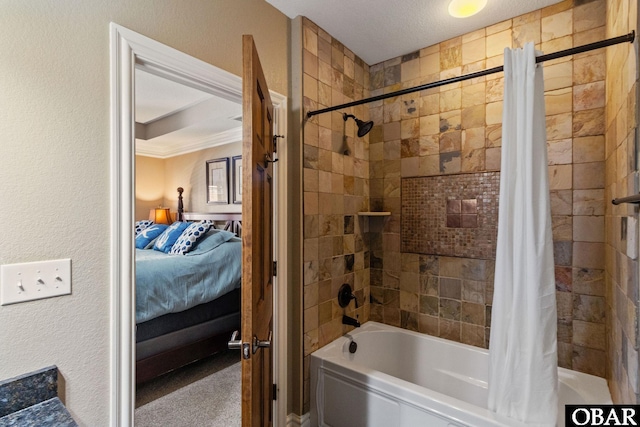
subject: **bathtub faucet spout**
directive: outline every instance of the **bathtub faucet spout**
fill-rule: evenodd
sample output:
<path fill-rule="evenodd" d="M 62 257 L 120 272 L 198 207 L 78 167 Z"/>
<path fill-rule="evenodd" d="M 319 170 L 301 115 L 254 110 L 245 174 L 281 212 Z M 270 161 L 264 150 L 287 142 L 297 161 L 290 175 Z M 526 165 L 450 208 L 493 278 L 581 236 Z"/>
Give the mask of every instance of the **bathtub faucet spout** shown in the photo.
<path fill-rule="evenodd" d="M 356 327 L 360 327 L 361 325 L 359 321 L 358 320 L 353 318 L 346 315 L 343 315 L 342 322 L 343 324 L 352 326 Z"/>

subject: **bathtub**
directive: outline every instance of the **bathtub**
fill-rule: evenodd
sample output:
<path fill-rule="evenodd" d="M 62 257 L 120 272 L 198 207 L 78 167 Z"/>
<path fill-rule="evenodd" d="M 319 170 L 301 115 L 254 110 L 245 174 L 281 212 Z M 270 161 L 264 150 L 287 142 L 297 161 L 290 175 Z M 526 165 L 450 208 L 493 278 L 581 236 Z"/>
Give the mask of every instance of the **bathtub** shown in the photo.
<path fill-rule="evenodd" d="M 368 323 L 311 354 L 311 426 L 344 427 L 420 427 L 497 426 L 513 427 L 528 426 L 513 419 L 499 416 L 487 409 L 488 351 L 483 349 L 374 322 Z M 559 390 L 558 427 L 564 427 L 564 404 L 612 404 L 606 381 L 602 378 L 559 368 Z M 353 354 L 348 351 L 352 341 L 357 343 L 357 350 Z"/>

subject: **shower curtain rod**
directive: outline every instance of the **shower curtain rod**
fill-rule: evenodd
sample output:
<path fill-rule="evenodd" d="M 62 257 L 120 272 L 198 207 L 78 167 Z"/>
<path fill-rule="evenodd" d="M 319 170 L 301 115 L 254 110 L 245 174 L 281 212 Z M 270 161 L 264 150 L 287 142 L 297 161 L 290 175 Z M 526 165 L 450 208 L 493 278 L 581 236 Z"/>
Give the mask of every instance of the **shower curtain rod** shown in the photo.
<path fill-rule="evenodd" d="M 310 111 L 306 113 L 307 118 L 311 118 L 312 116 L 341 109 L 381 100 L 441 86 L 500 72 L 504 70 L 504 66 L 500 66 L 480 71 L 431 83 L 427 83 L 422 85 L 368 98 L 314 111 Z M 635 36 L 635 31 L 632 31 L 625 35 L 596 42 L 536 57 L 536 63 L 538 63 L 592 50 L 627 42 L 633 43 Z"/>

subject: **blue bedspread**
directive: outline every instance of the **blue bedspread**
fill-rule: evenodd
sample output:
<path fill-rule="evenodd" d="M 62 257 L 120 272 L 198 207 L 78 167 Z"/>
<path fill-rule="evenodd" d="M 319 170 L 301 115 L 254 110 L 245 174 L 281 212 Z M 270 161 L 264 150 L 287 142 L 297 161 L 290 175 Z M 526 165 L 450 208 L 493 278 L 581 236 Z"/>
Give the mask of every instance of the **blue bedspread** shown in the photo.
<path fill-rule="evenodd" d="M 136 249 L 136 323 L 140 323 L 171 312 L 179 312 L 199 304 L 211 301 L 239 287 L 241 282 L 241 241 L 237 238 L 232 238 L 210 250 L 186 255 L 171 255 L 152 249 Z"/>

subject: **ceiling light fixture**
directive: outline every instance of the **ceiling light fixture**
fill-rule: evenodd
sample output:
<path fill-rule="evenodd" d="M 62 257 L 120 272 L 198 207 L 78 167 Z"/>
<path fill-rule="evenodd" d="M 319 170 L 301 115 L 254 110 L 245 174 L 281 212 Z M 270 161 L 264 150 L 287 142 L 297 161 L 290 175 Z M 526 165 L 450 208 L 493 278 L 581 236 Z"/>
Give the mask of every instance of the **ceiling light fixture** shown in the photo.
<path fill-rule="evenodd" d="M 452 0 L 449 5 L 448 10 L 450 15 L 457 18 L 465 18 L 474 15 L 482 10 L 486 6 L 487 0 Z"/>

